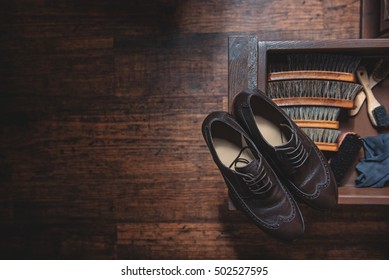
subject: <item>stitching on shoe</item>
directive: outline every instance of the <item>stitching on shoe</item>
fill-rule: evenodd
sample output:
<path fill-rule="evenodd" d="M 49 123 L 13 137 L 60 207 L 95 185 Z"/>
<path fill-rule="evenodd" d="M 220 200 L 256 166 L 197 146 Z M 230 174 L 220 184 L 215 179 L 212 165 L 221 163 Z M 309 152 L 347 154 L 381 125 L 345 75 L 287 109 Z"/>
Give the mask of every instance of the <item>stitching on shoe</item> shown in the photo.
<path fill-rule="evenodd" d="M 282 187 L 292 207 L 292 212 L 289 216 L 289 217 L 278 216 L 275 222 L 274 221 L 274 225 L 265 223 L 265 222 L 259 219 L 243 201 L 239 196 L 234 188 L 230 187 L 229 189 L 231 190 L 236 202 L 240 204 L 239 205 L 245 213 L 249 215 L 256 223 L 261 225 L 266 228 L 271 229 L 276 229 L 280 227 L 280 223 L 284 222 L 288 222 L 292 221 L 295 217 L 297 211 L 292 198 L 288 192 Z M 229 179 L 225 177 L 225 178 L 231 186 L 232 185 Z"/>

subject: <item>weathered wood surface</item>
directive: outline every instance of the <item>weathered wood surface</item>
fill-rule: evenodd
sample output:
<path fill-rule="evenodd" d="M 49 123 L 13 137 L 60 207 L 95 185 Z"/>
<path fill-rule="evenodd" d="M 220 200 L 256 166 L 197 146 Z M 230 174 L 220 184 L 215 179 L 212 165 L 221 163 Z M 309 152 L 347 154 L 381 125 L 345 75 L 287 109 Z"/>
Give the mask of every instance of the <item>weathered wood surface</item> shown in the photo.
<path fill-rule="evenodd" d="M 201 122 L 210 111 L 226 109 L 228 85 L 228 36 L 253 33 L 262 40 L 358 38 L 359 34 L 359 1 L 291 1 L 285 0 L 263 1 L 101 1 L 3 1 L 0 17 L 0 256 L 5 259 L 14 258 L 148 259 L 227 258 L 389 258 L 387 206 L 342 206 L 336 211 L 324 213 L 303 207 L 308 230 L 303 239 L 290 246 L 273 240 L 262 233 L 240 212 L 227 210 L 226 188 L 207 150 L 200 131 Z"/>

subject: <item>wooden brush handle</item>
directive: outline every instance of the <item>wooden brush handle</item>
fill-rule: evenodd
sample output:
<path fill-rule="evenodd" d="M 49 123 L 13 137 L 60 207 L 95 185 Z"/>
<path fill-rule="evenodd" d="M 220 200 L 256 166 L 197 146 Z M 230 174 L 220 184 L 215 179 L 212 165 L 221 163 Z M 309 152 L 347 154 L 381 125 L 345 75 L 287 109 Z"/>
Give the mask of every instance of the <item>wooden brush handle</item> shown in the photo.
<path fill-rule="evenodd" d="M 294 97 L 292 98 L 279 98 L 273 99 L 273 102 L 282 107 L 287 106 L 317 106 L 336 107 L 350 109 L 354 108 L 354 104 L 353 100 L 339 99 L 333 98 L 311 97 Z"/>
<path fill-rule="evenodd" d="M 374 126 L 377 126 L 377 123 L 373 114 L 374 109 L 382 105 L 377 101 L 371 89 L 369 82 L 369 78 L 366 69 L 362 66 L 358 68 L 357 72 L 357 76 L 360 82 L 364 89 L 366 95 L 367 103 L 367 108 L 369 117 Z"/>
<path fill-rule="evenodd" d="M 334 152 L 338 151 L 339 147 L 338 143 L 331 143 L 319 142 L 315 142 L 316 146 L 322 151 L 329 151 Z"/>
<path fill-rule="evenodd" d="M 366 98 L 366 95 L 363 89 L 362 90 L 358 92 L 354 100 L 354 108 L 350 110 L 349 111 L 349 116 L 354 116 L 358 114 Z M 369 85 L 372 90 L 381 80 L 375 80 L 371 78 L 369 80 Z"/>
<path fill-rule="evenodd" d="M 335 129 L 339 129 L 339 121 L 320 120 L 294 120 L 294 121 L 299 127 L 308 128 L 320 128 Z"/>
<path fill-rule="evenodd" d="M 354 106 L 353 108 L 349 110 L 348 114 L 352 117 L 357 115 L 359 112 L 366 98 L 365 92 L 362 90 L 356 94 L 356 95 L 354 99 Z"/>
<path fill-rule="evenodd" d="M 268 81 L 291 80 L 311 79 L 320 80 L 330 80 L 350 82 L 356 82 L 356 78 L 353 73 L 337 72 L 333 71 L 313 70 L 305 70 L 301 71 L 295 71 L 273 72 L 268 74 Z"/>
<path fill-rule="evenodd" d="M 388 67 L 382 67 L 383 62 L 384 63 L 388 63 L 384 61 L 386 60 L 381 59 L 376 65 L 373 70 L 372 73 L 368 79 L 369 83 L 368 83 L 371 90 L 379 83 L 384 79 L 385 79 L 388 74 Z M 349 111 L 349 116 L 354 116 L 358 114 L 366 98 L 366 95 L 363 89 L 362 90 L 358 92 L 354 100 L 354 108 Z M 360 66 L 359 70 L 365 72 L 366 69 L 362 69 Z M 357 74 L 358 80 L 360 79 L 358 76 L 358 71 Z"/>

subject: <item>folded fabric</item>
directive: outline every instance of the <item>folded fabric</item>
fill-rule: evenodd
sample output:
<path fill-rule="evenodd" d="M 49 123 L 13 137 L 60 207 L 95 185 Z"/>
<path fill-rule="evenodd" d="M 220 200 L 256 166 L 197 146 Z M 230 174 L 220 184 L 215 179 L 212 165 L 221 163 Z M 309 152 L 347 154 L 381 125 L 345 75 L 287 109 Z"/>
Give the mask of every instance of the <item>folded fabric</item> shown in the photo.
<path fill-rule="evenodd" d="M 389 180 L 389 134 L 381 134 L 377 136 L 372 136 L 366 137 L 362 139 L 364 151 L 365 155 L 364 156 L 357 165 L 356 168 L 358 175 L 355 181 L 356 187 L 384 187 Z"/>

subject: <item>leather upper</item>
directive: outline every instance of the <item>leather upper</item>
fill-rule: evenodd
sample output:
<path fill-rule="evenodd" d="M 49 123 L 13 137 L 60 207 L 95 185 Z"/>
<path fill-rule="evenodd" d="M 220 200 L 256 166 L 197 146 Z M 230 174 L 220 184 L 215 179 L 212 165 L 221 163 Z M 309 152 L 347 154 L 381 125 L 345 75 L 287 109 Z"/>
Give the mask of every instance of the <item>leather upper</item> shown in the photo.
<path fill-rule="evenodd" d="M 228 187 L 231 198 L 238 208 L 242 210 L 254 221 L 256 225 L 272 236 L 285 240 L 293 240 L 303 234 L 304 230 L 304 223 L 299 209 L 292 196 L 273 170 L 267 161 L 256 147 L 248 135 L 234 119 L 228 113 L 222 112 L 212 112 L 204 121 L 202 127 L 203 136 L 215 162 L 219 169 Z M 232 161 L 230 167 L 222 163 L 215 149 L 213 138 L 213 127 L 216 122 L 220 123 L 240 134 L 247 144 L 243 149 L 249 149 L 255 158 L 250 162 L 241 158 L 237 155 L 236 159 Z"/>
<path fill-rule="evenodd" d="M 308 204 L 319 209 L 328 209 L 334 207 L 337 203 L 337 185 L 331 170 L 323 154 L 318 149 L 314 143 L 285 113 L 285 112 L 263 93 L 259 92 L 242 92 L 235 97 L 233 105 L 233 113 L 235 118 L 250 136 L 254 143 L 263 154 L 276 172 L 280 178 L 284 180 L 291 191 L 296 194 Z M 257 108 L 265 109 L 271 113 L 268 117 L 279 126 L 280 131 L 283 131 L 287 138 L 282 145 L 272 145 L 266 140 L 255 119 L 253 109 L 254 105 Z"/>

